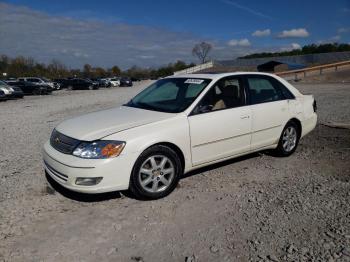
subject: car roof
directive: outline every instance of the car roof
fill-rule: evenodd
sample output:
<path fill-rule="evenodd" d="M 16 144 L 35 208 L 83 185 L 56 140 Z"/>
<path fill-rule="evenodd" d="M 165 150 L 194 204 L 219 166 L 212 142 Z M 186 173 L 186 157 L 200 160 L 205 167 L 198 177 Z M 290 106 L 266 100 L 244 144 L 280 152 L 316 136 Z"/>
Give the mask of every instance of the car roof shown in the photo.
<path fill-rule="evenodd" d="M 166 77 L 167 78 L 195 78 L 210 79 L 215 80 L 219 79 L 223 77 L 239 75 L 264 75 L 271 76 L 275 77 L 275 75 L 267 73 L 257 72 L 232 72 L 228 73 L 202 73 L 184 74 L 174 75 Z"/>

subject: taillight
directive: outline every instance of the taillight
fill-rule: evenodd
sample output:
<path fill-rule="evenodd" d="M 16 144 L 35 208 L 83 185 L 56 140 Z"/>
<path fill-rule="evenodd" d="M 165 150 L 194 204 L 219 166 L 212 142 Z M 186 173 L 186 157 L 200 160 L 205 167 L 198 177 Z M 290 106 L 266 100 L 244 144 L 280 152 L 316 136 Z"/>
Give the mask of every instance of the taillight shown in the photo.
<path fill-rule="evenodd" d="M 313 109 L 316 114 L 317 111 L 317 105 L 316 100 L 314 100 L 313 105 Z"/>

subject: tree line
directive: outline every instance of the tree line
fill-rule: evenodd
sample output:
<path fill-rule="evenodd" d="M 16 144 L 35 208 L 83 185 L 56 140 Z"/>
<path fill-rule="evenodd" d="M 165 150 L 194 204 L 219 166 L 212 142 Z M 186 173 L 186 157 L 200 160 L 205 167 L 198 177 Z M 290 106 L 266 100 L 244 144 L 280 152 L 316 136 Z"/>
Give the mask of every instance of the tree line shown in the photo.
<path fill-rule="evenodd" d="M 325 53 L 334 52 L 339 52 L 350 51 L 350 44 L 342 43 L 344 44 L 332 43 L 328 43 L 326 44 L 312 44 L 303 46 L 301 49 L 295 49 L 290 51 L 278 52 L 268 52 L 256 53 L 240 57 L 239 56 L 240 59 L 255 58 L 275 57 L 282 56 L 304 55 L 309 54 Z"/>
<path fill-rule="evenodd" d="M 30 57 L 19 56 L 14 58 L 9 57 L 5 55 L 0 55 L 0 73 L 2 78 L 13 78 L 31 76 L 45 77 L 52 79 L 73 77 L 86 78 L 99 78 L 120 76 L 124 76 L 139 79 L 155 79 L 171 75 L 176 71 L 182 70 L 196 65 L 192 63 L 188 64 L 182 61 L 178 61 L 158 68 L 145 68 L 134 66 L 126 70 L 121 70 L 117 65 L 110 68 L 94 67 L 89 64 L 85 64 L 82 69 L 71 69 L 59 61 L 57 60 L 53 60 L 48 64 L 40 63 L 32 58 Z"/>

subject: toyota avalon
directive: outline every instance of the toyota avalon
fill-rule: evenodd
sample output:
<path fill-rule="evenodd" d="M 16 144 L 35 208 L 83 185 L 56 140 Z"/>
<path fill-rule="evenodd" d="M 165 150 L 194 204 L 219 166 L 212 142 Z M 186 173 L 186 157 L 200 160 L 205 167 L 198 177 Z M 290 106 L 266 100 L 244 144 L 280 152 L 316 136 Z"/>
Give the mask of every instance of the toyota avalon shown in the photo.
<path fill-rule="evenodd" d="M 49 176 L 64 187 L 77 192 L 96 193 L 129 189 L 137 197 L 149 199 L 161 198 L 172 192 L 183 174 L 201 167 L 254 152 L 268 149 L 273 150 L 280 156 L 289 156 L 296 150 L 299 140 L 315 128 L 317 120 L 316 103 L 312 95 L 303 95 L 287 81 L 275 75 L 262 73 L 246 73 L 239 72 L 220 74 L 197 74 L 173 76 L 156 81 L 125 104 L 119 107 L 87 114 L 64 121 L 55 128 L 43 149 L 44 168 Z"/>

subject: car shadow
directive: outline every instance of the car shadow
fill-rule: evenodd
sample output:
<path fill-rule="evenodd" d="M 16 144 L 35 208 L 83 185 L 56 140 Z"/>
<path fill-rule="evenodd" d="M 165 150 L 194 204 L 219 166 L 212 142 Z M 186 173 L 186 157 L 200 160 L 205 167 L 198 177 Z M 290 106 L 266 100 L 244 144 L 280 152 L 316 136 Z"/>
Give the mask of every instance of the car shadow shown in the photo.
<path fill-rule="evenodd" d="M 99 202 L 108 200 L 121 198 L 121 192 L 117 191 L 113 192 L 94 194 L 90 194 L 80 193 L 69 190 L 65 188 L 59 184 L 54 180 L 45 172 L 45 175 L 48 182 L 52 189 L 65 197 L 70 199 L 73 200 L 81 202 Z M 48 192 L 51 189 L 47 189 Z M 50 194 L 50 192 L 47 193 Z"/>
<path fill-rule="evenodd" d="M 196 169 L 185 174 L 181 177 L 181 179 L 185 179 L 189 177 L 197 175 L 201 173 L 209 171 L 226 166 L 236 163 L 253 158 L 260 156 L 264 154 L 269 154 L 268 151 L 264 151 L 260 152 L 257 152 L 246 155 L 232 159 L 226 160 L 225 161 L 213 164 L 200 168 Z"/>

